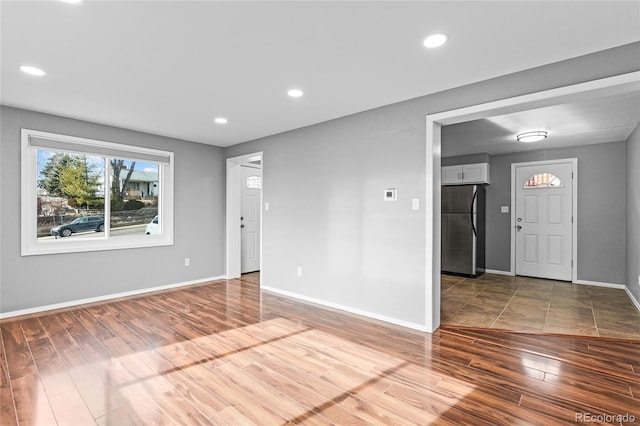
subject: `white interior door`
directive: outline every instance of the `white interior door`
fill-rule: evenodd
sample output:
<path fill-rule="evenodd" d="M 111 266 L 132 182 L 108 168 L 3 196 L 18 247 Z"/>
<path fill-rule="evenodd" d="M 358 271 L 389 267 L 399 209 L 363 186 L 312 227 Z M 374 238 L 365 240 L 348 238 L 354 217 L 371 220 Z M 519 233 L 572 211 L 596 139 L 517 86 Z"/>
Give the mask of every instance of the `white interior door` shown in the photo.
<path fill-rule="evenodd" d="M 241 273 L 253 272 L 260 270 L 260 223 L 261 203 L 260 199 L 262 183 L 262 170 L 259 168 L 242 165 L 241 182 L 242 187 L 241 198 Z"/>
<path fill-rule="evenodd" d="M 516 274 L 520 275 L 568 281 L 572 281 L 572 250 L 573 162 L 561 163 L 554 163 L 516 166 L 515 175 L 515 208 Z"/>

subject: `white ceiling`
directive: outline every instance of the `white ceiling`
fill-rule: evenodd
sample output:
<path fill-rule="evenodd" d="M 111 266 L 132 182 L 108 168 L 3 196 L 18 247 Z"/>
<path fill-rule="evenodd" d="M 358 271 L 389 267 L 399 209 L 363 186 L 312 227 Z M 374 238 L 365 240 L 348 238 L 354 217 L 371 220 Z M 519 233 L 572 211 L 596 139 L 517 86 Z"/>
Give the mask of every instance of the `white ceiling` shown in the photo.
<path fill-rule="evenodd" d="M 442 129 L 442 156 L 447 157 L 483 153 L 494 155 L 535 150 L 624 141 L 640 122 L 640 90 L 613 96 L 607 96 L 579 102 L 556 105 L 445 126 Z M 547 139 L 536 143 L 516 143 L 516 134 L 537 130 L 547 131 L 548 135 Z"/>
<path fill-rule="evenodd" d="M 1 71 L 0 102 L 8 105 L 220 146 L 227 146 L 412 98 L 640 40 L 640 2 L 579 1 L 362 2 L 323 2 L 119 1 L 91 1 L 76 5 L 53 1 L 4 1 L 0 2 L 1 36 Z M 423 48 L 422 39 L 433 32 L 447 32 L 450 42 L 435 51 Z M 40 79 L 18 71 L 23 63 L 40 67 L 48 73 Z M 304 89 L 305 97 L 291 100 L 285 92 L 292 87 Z M 229 119 L 228 125 L 213 125 L 213 116 L 223 116 Z"/>

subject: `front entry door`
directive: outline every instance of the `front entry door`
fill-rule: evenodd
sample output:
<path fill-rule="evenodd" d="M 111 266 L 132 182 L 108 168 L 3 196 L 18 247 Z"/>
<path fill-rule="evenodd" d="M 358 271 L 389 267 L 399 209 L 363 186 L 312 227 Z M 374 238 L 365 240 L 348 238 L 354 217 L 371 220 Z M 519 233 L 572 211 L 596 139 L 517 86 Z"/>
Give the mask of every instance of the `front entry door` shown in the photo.
<path fill-rule="evenodd" d="M 568 281 L 572 281 L 572 250 L 573 162 L 569 161 L 565 163 L 556 163 L 516 166 L 515 175 L 515 225 L 516 275 L 520 275 Z"/>
<path fill-rule="evenodd" d="M 242 187 L 241 196 L 241 273 L 253 272 L 260 269 L 260 209 L 261 203 L 260 199 L 261 191 L 262 170 L 259 168 L 244 166 L 240 166 L 242 171 L 241 178 L 241 183 Z"/>

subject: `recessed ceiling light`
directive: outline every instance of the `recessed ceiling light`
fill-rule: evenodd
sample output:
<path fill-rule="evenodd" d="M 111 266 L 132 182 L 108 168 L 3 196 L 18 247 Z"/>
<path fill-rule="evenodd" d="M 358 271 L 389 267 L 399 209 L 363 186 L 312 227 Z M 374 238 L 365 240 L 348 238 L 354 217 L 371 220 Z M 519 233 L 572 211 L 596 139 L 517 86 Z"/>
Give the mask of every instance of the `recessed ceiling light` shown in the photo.
<path fill-rule="evenodd" d="M 23 65 L 24 66 L 20 66 L 20 70 L 24 72 L 25 73 L 36 76 L 44 76 L 46 73 L 42 70 L 33 66 Z"/>
<path fill-rule="evenodd" d="M 287 91 L 288 95 L 289 96 L 295 98 L 301 97 L 304 94 L 302 90 L 298 89 L 291 89 Z"/>
<path fill-rule="evenodd" d="M 215 123 L 220 124 L 227 124 L 228 120 L 226 118 L 222 117 L 216 117 L 214 120 Z"/>
<path fill-rule="evenodd" d="M 529 131 L 531 132 L 526 132 L 518 134 L 516 138 L 518 142 L 528 143 L 537 142 L 547 138 L 548 134 L 546 131 Z"/>
<path fill-rule="evenodd" d="M 446 43 L 449 37 L 445 34 L 440 33 L 436 34 L 433 34 L 424 39 L 423 45 L 428 48 L 434 48 L 439 47 Z"/>
<path fill-rule="evenodd" d="M 59 0 L 66 3 L 75 4 L 83 3 L 85 1 L 83 0 Z"/>

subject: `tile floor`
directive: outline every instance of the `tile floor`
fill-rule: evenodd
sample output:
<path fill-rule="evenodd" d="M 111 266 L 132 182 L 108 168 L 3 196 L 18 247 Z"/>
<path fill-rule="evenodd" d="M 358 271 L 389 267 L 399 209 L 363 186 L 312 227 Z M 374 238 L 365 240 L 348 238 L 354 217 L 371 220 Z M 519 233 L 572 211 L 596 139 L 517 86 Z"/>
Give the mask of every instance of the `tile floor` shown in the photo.
<path fill-rule="evenodd" d="M 441 320 L 443 325 L 472 326 L 526 332 L 550 333 L 617 338 L 640 340 L 640 313 L 624 290 L 533 278 L 485 274 L 475 279 L 446 275 L 441 276 Z"/>

